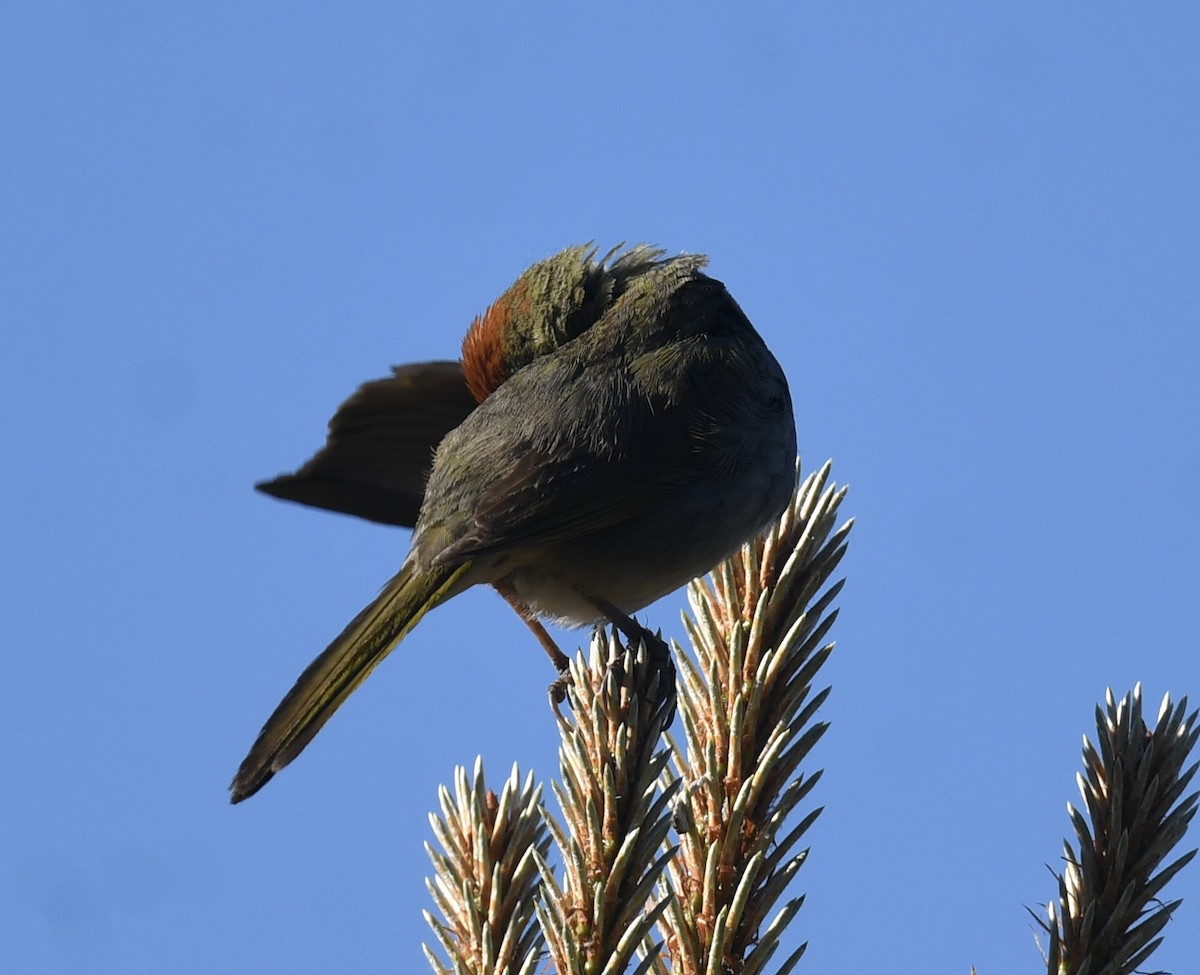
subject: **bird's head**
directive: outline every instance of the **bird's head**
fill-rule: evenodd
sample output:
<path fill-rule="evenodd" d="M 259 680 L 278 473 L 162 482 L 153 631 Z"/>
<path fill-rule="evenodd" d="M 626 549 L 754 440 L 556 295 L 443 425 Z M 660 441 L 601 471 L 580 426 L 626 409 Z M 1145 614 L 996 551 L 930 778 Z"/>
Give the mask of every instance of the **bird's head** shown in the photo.
<path fill-rule="evenodd" d="M 627 289 L 631 281 L 664 264 L 663 251 L 643 244 L 622 250 L 620 244 L 597 261 L 597 249 L 590 244 L 570 247 L 530 267 L 482 314 L 473 321 L 462 345 L 462 366 L 467 385 L 477 401 L 482 402 L 512 374 L 535 358 L 559 349 L 593 325 Z"/>

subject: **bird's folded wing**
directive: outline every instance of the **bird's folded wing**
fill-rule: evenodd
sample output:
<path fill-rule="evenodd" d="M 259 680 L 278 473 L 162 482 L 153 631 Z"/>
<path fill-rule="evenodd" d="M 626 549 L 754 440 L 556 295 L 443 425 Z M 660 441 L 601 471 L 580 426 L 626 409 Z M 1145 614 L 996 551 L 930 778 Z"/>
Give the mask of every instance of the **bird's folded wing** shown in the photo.
<path fill-rule="evenodd" d="M 475 505 L 472 527 L 440 553 L 436 561 L 445 565 L 492 552 L 554 543 L 582 537 L 637 518 L 649 510 L 659 510 L 679 490 L 686 475 L 687 436 L 662 436 L 661 424 L 648 423 L 639 434 L 615 439 L 625 447 L 620 452 L 605 449 L 605 439 L 565 436 L 554 445 L 533 445 L 521 453 L 512 466 L 491 483 Z M 635 427 L 647 418 L 635 408 L 624 413 L 620 420 Z M 575 449 L 561 453 L 563 443 L 576 443 Z"/>

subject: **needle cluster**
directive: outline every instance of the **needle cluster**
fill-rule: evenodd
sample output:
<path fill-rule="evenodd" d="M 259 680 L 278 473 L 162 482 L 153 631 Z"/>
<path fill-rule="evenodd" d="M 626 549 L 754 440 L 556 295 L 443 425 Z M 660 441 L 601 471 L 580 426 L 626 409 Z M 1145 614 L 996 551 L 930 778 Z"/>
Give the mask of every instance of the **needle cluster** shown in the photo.
<path fill-rule="evenodd" d="M 670 805 L 676 787 L 658 788 L 668 755 L 659 746 L 663 728 L 675 710 L 675 678 L 665 646 L 656 651 L 642 642 L 636 650 L 623 647 L 616 636 L 597 635 L 588 658 L 581 656 L 572 661 L 570 703 L 577 720 L 573 725 L 561 720 L 560 781 L 552 785 L 562 812 L 562 824 L 547 819 L 564 869 L 561 885 L 545 858 L 538 858 L 543 884 L 537 910 L 557 975 L 626 972 L 670 899 L 670 893 L 655 888 L 674 850 L 664 844 L 671 824 Z M 635 971 L 644 972 L 658 950 L 656 946 Z"/>
<path fill-rule="evenodd" d="M 813 681 L 834 648 L 826 639 L 837 614 L 831 607 L 843 584 L 826 585 L 845 552 L 851 521 L 837 528 L 838 508 L 847 490 L 828 483 L 830 464 L 805 479 L 778 523 L 688 589 L 693 616 L 685 619 L 692 652 L 680 652 L 680 708 L 684 742 L 671 741 L 672 775 L 685 783 L 676 811 L 680 850 L 668 865 L 668 887 L 675 895 L 659 926 L 667 945 L 670 968 L 660 959 L 654 970 L 689 975 L 762 972 L 780 945 L 780 937 L 803 903 L 803 896 L 785 897 L 808 852 L 799 845 L 821 809 L 799 814 L 821 772 L 805 774 L 801 766 L 828 726 L 814 718 L 830 689 L 813 690 Z M 805 951 L 802 943 L 776 971 L 789 972 Z"/>
<path fill-rule="evenodd" d="M 547 853 L 550 843 L 541 802 L 541 790 L 530 773 L 523 782 L 515 765 L 498 798 L 485 784 L 482 761 L 477 759 L 470 779 L 464 767 L 456 768 L 454 795 L 444 786 L 439 789 L 441 816 L 430 814 L 430 822 L 439 846 L 425 844 L 436 874 L 425 882 L 441 918 L 425 910 L 424 915 L 449 961 L 447 965 L 427 946 L 423 947 L 434 973 L 446 975 L 533 975 L 543 949 L 543 939 L 535 919 L 534 896 L 539 886 L 538 859 Z"/>
<path fill-rule="evenodd" d="M 1058 876 L 1058 900 L 1047 906 L 1048 920 L 1036 919 L 1048 938 L 1046 957 L 1048 975 L 1133 975 L 1162 941 L 1161 932 L 1181 902 L 1158 900 L 1162 888 L 1195 856 L 1195 849 L 1158 869 L 1183 836 L 1196 811 L 1199 793 L 1184 794 L 1198 767 L 1184 767 L 1200 733 L 1196 710 L 1187 716 L 1187 697 L 1174 706 L 1166 695 L 1153 728 L 1144 722 L 1140 684 L 1118 702 L 1109 689 L 1104 708 L 1096 707 L 1096 745 L 1084 738 L 1084 772 L 1076 776 L 1086 812 L 1067 804 L 1077 843 L 1064 842 L 1065 869 Z"/>

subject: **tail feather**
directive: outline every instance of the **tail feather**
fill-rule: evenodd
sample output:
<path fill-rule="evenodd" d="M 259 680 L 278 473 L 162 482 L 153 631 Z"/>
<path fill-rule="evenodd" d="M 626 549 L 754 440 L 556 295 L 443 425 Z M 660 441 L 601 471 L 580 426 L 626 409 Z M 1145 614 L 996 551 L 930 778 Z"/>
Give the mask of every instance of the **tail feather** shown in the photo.
<path fill-rule="evenodd" d="M 307 667 L 267 721 L 231 783 L 231 801 L 236 804 L 254 794 L 302 751 L 347 697 L 432 607 L 438 604 L 468 568 L 469 563 L 416 573 L 408 562 L 372 602 L 349 623 L 340 635 Z"/>

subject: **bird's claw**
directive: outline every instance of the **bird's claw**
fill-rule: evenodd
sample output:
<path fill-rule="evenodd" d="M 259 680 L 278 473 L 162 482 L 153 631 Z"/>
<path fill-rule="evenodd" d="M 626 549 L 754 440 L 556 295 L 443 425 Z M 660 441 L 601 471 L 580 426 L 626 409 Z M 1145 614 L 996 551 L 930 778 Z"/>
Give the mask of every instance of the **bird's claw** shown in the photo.
<path fill-rule="evenodd" d="M 658 673 L 660 702 L 664 704 L 661 728 L 665 730 L 673 723 L 677 707 L 676 674 L 673 656 L 669 647 L 659 631 L 654 633 L 630 617 L 616 613 L 613 617 L 613 628 L 626 638 L 628 648 L 635 648 L 640 644 L 645 647 L 648 663 Z"/>
<path fill-rule="evenodd" d="M 561 669 L 557 678 L 549 684 L 547 689 L 550 705 L 556 719 L 560 725 L 568 724 L 561 711 L 560 707 L 567 697 L 567 693 L 573 682 L 569 670 Z"/>

